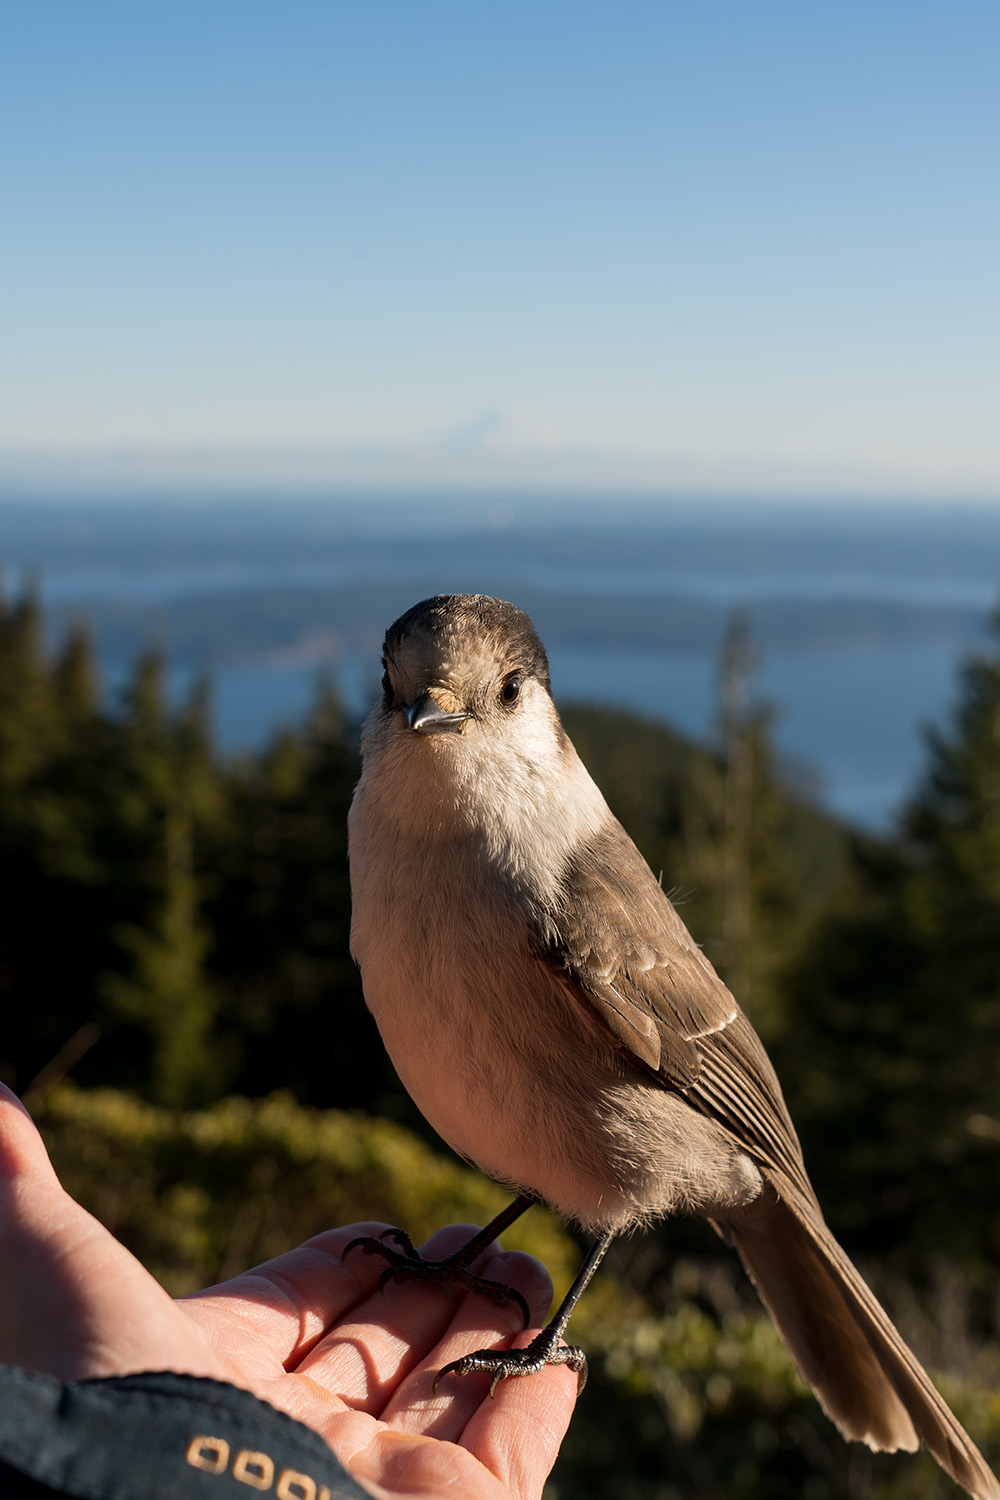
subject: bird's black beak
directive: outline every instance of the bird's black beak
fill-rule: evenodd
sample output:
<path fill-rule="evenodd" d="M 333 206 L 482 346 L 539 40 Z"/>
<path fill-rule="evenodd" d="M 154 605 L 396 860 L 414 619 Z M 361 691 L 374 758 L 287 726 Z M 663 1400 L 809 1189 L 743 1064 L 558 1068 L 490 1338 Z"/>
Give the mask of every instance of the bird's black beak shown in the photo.
<path fill-rule="evenodd" d="M 408 727 L 418 733 L 429 734 L 444 732 L 460 732 L 469 715 L 464 712 L 449 712 L 429 694 L 425 694 L 410 707 L 404 711 Z"/>

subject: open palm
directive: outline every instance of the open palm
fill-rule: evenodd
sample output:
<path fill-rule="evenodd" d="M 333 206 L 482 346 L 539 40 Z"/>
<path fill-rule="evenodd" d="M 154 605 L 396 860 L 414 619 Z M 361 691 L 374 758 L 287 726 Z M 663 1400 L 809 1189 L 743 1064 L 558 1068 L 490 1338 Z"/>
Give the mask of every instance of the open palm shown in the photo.
<path fill-rule="evenodd" d="M 343 1249 L 357 1234 L 378 1233 L 385 1225 L 355 1224 L 327 1232 L 254 1270 L 182 1301 L 173 1301 L 124 1247 L 63 1191 L 27 1113 L 7 1090 L 0 1090 L 0 1315 L 0 1359 L 69 1380 L 168 1369 L 225 1380 L 252 1391 L 320 1433 L 352 1474 L 378 1497 L 459 1494 L 474 1500 L 538 1497 L 571 1415 L 578 1379 L 564 1367 L 549 1367 L 528 1379 L 503 1381 L 490 1399 L 486 1377 L 444 1378 L 435 1394 L 432 1379 L 443 1364 L 477 1347 L 511 1342 L 519 1331 L 520 1311 L 445 1286 L 411 1282 L 377 1289 L 384 1263 L 357 1251 L 342 1262 Z M 540 1323 L 552 1294 L 546 1272 L 530 1257 L 493 1248 L 476 1270 L 517 1286 Z M 428 1252 L 439 1257 L 469 1238 L 470 1227 L 450 1226 L 429 1241 Z"/>

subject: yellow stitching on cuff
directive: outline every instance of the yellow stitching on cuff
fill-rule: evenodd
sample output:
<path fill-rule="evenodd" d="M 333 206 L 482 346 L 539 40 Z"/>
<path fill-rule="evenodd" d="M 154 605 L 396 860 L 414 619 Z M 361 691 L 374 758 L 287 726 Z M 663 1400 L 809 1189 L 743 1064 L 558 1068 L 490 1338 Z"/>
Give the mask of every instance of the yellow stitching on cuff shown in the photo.
<path fill-rule="evenodd" d="M 228 1442 L 224 1439 L 199 1434 L 191 1439 L 186 1452 L 186 1461 L 190 1466 L 215 1474 L 223 1473 L 227 1470 L 230 1450 Z"/>
<path fill-rule="evenodd" d="M 234 1463 L 232 1472 L 234 1479 L 260 1491 L 270 1490 L 274 1477 L 274 1462 L 267 1454 L 248 1450 L 241 1450 Z"/>

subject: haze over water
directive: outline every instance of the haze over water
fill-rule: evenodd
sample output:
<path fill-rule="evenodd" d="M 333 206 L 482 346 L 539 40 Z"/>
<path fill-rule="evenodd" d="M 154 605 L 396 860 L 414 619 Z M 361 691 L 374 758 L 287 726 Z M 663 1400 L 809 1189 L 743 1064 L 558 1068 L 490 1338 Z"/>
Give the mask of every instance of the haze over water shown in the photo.
<path fill-rule="evenodd" d="M 10 583 L 33 572 L 57 627 L 82 616 L 92 622 L 108 684 L 119 685 L 137 652 L 152 641 L 167 650 L 178 692 L 206 668 L 214 678 L 216 735 L 227 750 L 260 746 L 278 723 L 298 720 L 308 709 L 321 670 L 336 681 L 352 713 L 362 715 L 377 682 L 379 638 L 391 619 L 418 599 L 439 591 L 492 592 L 511 598 L 530 611 L 549 651 L 556 699 L 621 705 L 705 740 L 713 735 L 718 647 L 731 610 L 748 613 L 757 651 L 756 694 L 774 705 L 777 746 L 832 809 L 859 825 L 886 827 L 922 764 L 921 725 L 945 725 L 962 654 L 987 640 L 984 629 L 1000 581 L 1000 511 L 980 508 L 613 501 L 566 497 L 340 496 L 321 500 L 227 500 L 122 504 L 0 501 L 0 550 Z"/>

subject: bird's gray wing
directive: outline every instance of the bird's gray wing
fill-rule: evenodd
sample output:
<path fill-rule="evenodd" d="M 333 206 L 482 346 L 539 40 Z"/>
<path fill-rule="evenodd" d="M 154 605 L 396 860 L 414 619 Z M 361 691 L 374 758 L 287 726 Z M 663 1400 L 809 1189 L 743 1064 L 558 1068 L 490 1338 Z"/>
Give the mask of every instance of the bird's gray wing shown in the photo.
<path fill-rule="evenodd" d="M 799 1145 L 775 1074 L 761 1042 L 734 999 L 696 944 L 625 830 L 614 820 L 575 854 L 564 871 L 556 907 L 549 915 L 545 961 L 559 972 L 566 987 L 597 1014 L 618 1045 L 669 1088 L 682 1095 L 693 1108 L 723 1124 L 758 1163 L 790 1178 L 813 1199 Z"/>

